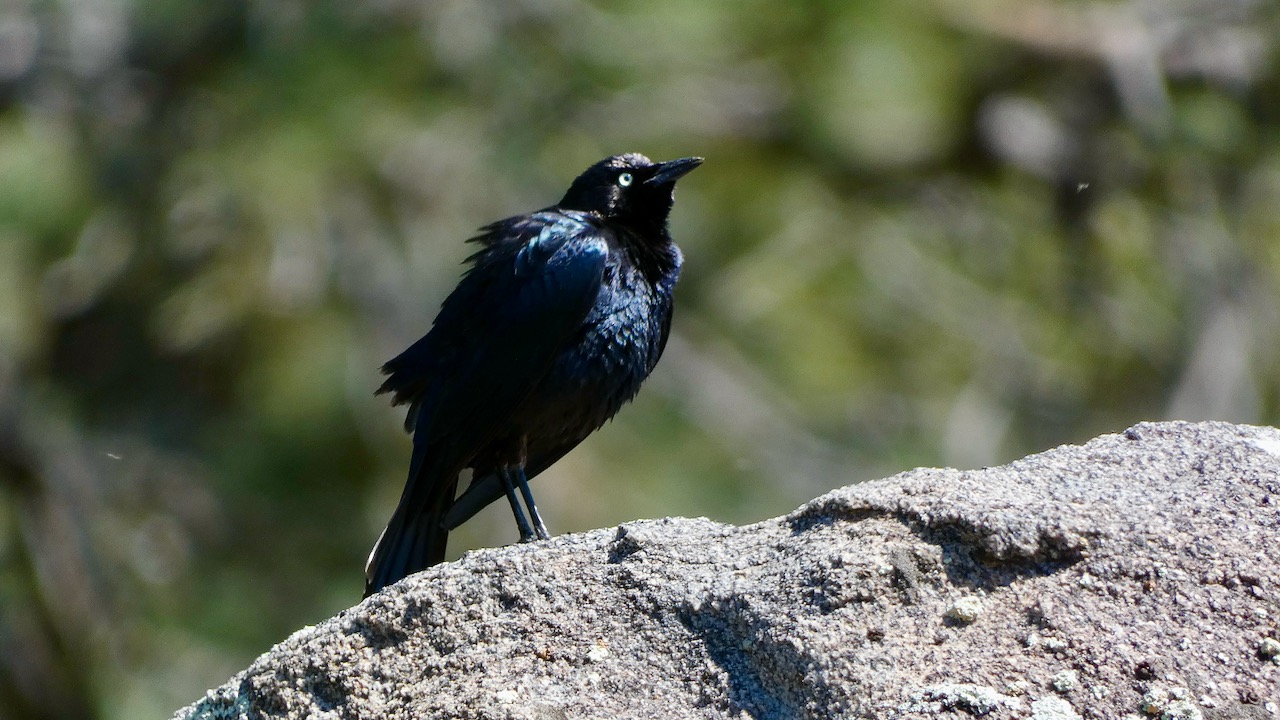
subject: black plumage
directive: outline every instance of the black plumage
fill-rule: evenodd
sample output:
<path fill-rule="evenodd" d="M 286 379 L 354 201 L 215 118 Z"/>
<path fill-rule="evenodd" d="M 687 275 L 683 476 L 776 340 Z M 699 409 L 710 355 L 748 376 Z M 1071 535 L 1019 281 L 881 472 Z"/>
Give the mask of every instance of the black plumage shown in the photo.
<path fill-rule="evenodd" d="M 696 157 L 656 163 L 639 154 L 608 157 L 581 173 L 558 204 L 534 213 L 508 218 L 484 227 L 475 241 L 483 247 L 469 259 L 471 267 L 443 304 L 429 333 L 383 367 L 388 377 L 378 392 L 392 392 L 394 404 L 407 404 L 406 430 L 413 432 L 413 450 L 408 478 L 400 502 L 369 558 L 365 595 L 443 560 L 448 532 L 503 495 L 509 499 L 523 541 L 548 537 L 526 484 L 613 416 L 636 393 L 663 353 L 670 328 L 673 291 L 683 260 L 666 227 L 676 181 L 703 161 Z M 457 497 L 458 475 L 471 467 L 471 484 Z M 520 506 L 521 496 L 533 520 L 529 522 Z"/>

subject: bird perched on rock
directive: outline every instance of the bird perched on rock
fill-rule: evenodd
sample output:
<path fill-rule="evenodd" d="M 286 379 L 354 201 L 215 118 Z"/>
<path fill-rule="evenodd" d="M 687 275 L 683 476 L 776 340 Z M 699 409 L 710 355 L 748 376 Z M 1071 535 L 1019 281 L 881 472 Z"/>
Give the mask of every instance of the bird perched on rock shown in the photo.
<path fill-rule="evenodd" d="M 395 512 L 372 552 L 366 570 L 366 596 L 409 574 L 443 561 L 448 533 L 504 494 L 509 501 L 523 542 L 549 537 L 527 484 L 615 414 L 634 395 L 659 360 L 669 336 L 673 292 L 683 260 L 667 229 L 676 181 L 702 163 L 696 156 L 656 163 L 637 153 L 604 158 L 577 177 L 557 205 L 487 225 L 473 241 L 482 246 L 455 290 L 445 299 L 429 333 L 382 367 L 388 376 L 378 393 L 392 392 L 394 404 L 407 404 L 406 431 L 413 432 L 413 450 L 407 482 Z M 470 485 L 457 497 L 458 476 L 472 468 Z"/>

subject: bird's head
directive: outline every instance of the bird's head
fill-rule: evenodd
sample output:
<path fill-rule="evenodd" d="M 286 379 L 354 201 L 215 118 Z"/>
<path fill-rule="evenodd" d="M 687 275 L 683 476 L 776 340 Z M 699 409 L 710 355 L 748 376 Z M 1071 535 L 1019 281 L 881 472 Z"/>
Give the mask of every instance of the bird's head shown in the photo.
<path fill-rule="evenodd" d="M 675 183 L 681 177 L 700 165 L 704 160 L 696 156 L 656 163 L 641 154 L 630 153 L 609 157 L 593 165 L 576 178 L 559 204 L 559 208 L 598 213 L 604 217 L 643 229 L 664 229 L 672 206 Z"/>

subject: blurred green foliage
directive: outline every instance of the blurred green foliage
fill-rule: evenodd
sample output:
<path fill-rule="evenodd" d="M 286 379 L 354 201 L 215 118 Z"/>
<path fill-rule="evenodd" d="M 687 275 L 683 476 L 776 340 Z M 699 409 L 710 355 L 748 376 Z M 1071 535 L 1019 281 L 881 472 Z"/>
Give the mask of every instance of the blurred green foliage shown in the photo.
<path fill-rule="evenodd" d="M 682 184 L 672 226 L 688 257 L 669 353 L 635 404 L 535 483 L 553 531 L 585 530 L 643 516 L 702 515 L 737 523 L 774 516 L 827 489 L 925 463 L 977 467 L 1158 417 L 1276 423 L 1280 413 L 1280 12 L 1274 2 L 998 0 L 721 1 L 325 2 L 11 0 L 0 5 L 0 718 L 160 717 L 220 682 L 273 642 L 358 600 L 363 560 L 399 493 L 409 453 L 400 412 L 373 395 L 379 365 L 425 332 L 468 250 L 462 243 L 479 224 L 553 203 L 576 173 L 605 154 L 706 155 L 707 164 Z M 505 509 L 492 507 L 453 539 L 453 553 L 515 539 Z"/>

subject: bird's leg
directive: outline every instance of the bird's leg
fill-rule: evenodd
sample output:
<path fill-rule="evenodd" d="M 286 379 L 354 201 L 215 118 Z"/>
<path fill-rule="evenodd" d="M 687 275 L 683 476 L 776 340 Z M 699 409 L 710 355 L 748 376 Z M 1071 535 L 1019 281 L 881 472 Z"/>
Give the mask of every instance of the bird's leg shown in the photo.
<path fill-rule="evenodd" d="M 541 519 L 528 483 L 527 477 L 523 466 L 516 466 L 513 470 L 515 481 L 523 497 L 533 522 L 533 529 L 536 533 L 537 539 L 542 540 L 550 539 L 550 535 Z"/>
<path fill-rule="evenodd" d="M 529 542 L 537 538 L 535 534 L 518 500 L 512 478 L 513 468 L 504 465 L 498 469 L 499 476 L 502 481 L 520 533 L 520 542 Z M 524 474 L 521 469 L 518 474 L 522 482 L 522 490 L 527 493 L 527 485 L 523 482 Z"/>

